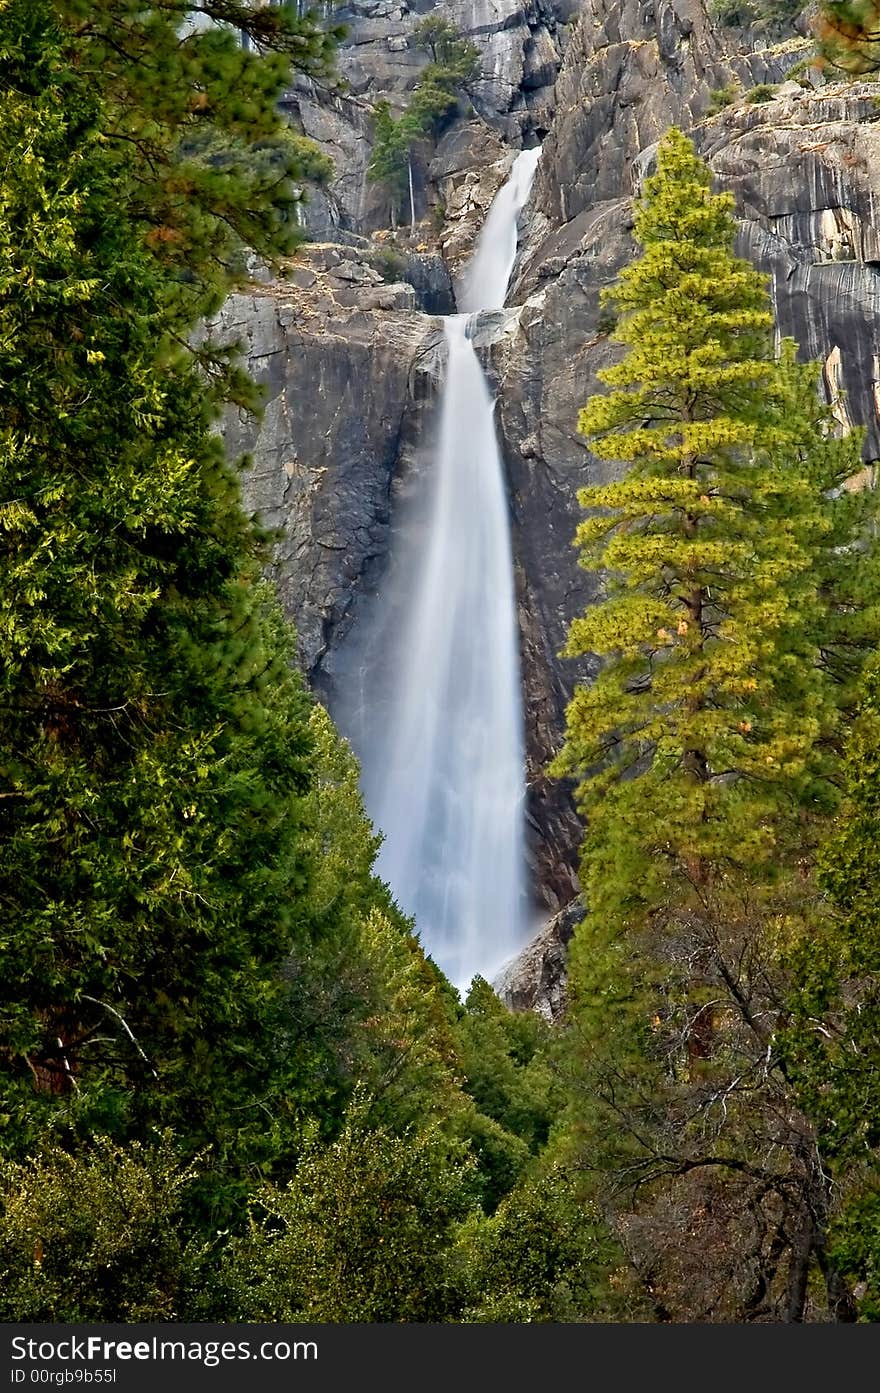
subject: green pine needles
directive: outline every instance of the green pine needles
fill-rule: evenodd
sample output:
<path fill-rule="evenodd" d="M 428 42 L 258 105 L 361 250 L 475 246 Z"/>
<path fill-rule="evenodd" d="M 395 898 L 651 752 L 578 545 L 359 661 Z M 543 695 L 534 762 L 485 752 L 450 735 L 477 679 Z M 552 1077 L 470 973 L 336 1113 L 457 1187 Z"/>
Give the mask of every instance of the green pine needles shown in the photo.
<path fill-rule="evenodd" d="M 118 197 L 117 159 L 100 133 L 101 108 L 87 83 L 62 62 L 62 38 L 43 4 L 18 4 L 4 10 L 5 65 L 0 111 L 11 162 L 0 193 L 0 724 L 0 895 L 4 904 L 1 1029 L 3 1152 L 17 1155 L 54 1127 L 128 1135 L 160 1123 L 178 1126 L 192 1149 L 210 1141 L 233 1175 L 239 1163 L 267 1164 L 282 1146 L 263 1109 L 283 1119 L 297 1072 L 282 968 L 297 934 L 306 932 L 303 800 L 309 781 L 308 705 L 274 607 L 259 582 L 262 546 L 240 505 L 237 476 L 212 428 L 216 401 L 175 336 L 159 270 Z"/>
<path fill-rule="evenodd" d="M 51 11 L 59 28 L 61 61 L 71 66 L 102 102 L 101 128 L 107 161 L 112 165 L 117 199 L 135 222 L 146 245 L 163 270 L 165 301 L 177 306 L 182 328 L 219 308 L 231 282 L 247 279 L 247 249 L 272 262 L 302 240 L 295 207 L 306 196 L 309 182 L 328 178 L 331 164 L 311 142 L 292 131 L 278 104 L 295 71 L 320 81 L 330 80 L 340 26 L 322 26 L 312 10 L 300 17 L 293 6 L 266 5 L 253 0 L 202 0 L 196 7 L 179 0 L 144 5 L 141 0 L 52 0 Z M 249 52 L 239 43 L 239 32 L 249 36 L 254 46 Z M 185 28 L 197 10 L 203 28 Z"/>
<path fill-rule="evenodd" d="M 579 420 L 594 456 L 615 466 L 616 479 L 580 491 L 587 516 L 576 533 L 582 565 L 603 575 L 604 598 L 572 623 L 566 653 L 599 655 L 599 676 L 574 694 L 555 773 L 578 778 L 577 801 L 586 821 L 581 874 L 589 913 L 571 949 L 570 1105 L 564 1140 L 607 1208 L 662 1319 L 803 1320 L 813 1271 L 824 1283 L 823 1310 L 850 1320 L 854 1310 L 826 1241 L 832 1198 L 809 1110 L 810 1097 L 783 1045 L 798 963 L 828 917 L 811 871 L 840 801 L 843 738 L 878 631 L 875 491 L 862 468 L 857 436 L 842 437 L 830 410 L 818 400 L 816 366 L 796 364 L 793 344 L 776 345 L 764 278 L 733 254 L 732 198 L 711 193 L 709 172 L 680 131 L 665 137 L 637 210 L 635 230 L 643 251 L 607 296 L 619 314 L 615 337 L 628 351 L 601 376 L 611 390 L 588 401 Z"/>
<path fill-rule="evenodd" d="M 852 688 L 842 675 L 858 669 L 865 635 L 845 636 L 853 579 L 845 549 L 874 507 L 873 493 L 849 494 L 837 505 L 830 496 L 861 469 L 856 437 L 834 440 L 832 415 L 816 399 L 814 368 L 796 366 L 791 344 L 774 351 L 772 315 L 763 278 L 733 254 L 732 198 L 711 193 L 709 173 L 684 136 L 673 129 L 661 145 L 657 173 L 647 181 L 634 226 L 644 249 L 608 296 L 620 314 L 614 337 L 628 348 L 624 360 L 601 374 L 611 392 L 590 399 L 579 422 L 597 458 L 628 466 L 625 478 L 581 490 L 580 501 L 589 514 L 576 533 L 583 566 L 605 574 L 605 600 L 572 623 L 566 654 L 597 654 L 605 661 L 593 686 L 578 689 L 569 707 L 566 743 L 554 771 L 579 776 L 578 803 L 588 822 L 583 868 L 588 899 L 595 910 L 650 901 L 674 880 L 700 879 L 709 869 L 770 867 L 802 809 L 832 807 L 837 796 L 828 752 L 838 742 L 840 700 Z"/>

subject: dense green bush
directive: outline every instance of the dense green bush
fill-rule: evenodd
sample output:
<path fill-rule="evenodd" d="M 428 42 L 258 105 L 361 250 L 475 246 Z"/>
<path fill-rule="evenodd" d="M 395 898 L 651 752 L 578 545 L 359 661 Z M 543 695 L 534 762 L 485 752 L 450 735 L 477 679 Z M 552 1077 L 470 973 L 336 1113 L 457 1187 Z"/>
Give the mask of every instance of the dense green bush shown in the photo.
<path fill-rule="evenodd" d="M 263 1188 L 257 1195 L 250 1234 L 232 1242 L 222 1276 L 223 1306 L 245 1320 L 298 1322 L 367 1322 L 440 1321 L 453 1318 L 457 1300 L 447 1272 L 447 1257 L 454 1226 L 475 1205 L 474 1171 L 463 1150 L 432 1128 L 398 1136 L 370 1124 L 364 1100 L 356 1098 L 339 1139 L 326 1146 L 314 1136 L 305 1148 L 289 1186 Z"/>
<path fill-rule="evenodd" d="M 743 100 L 746 104 L 761 104 L 773 100 L 777 89 L 775 85 L 769 84 L 759 84 L 744 93 Z"/>
<path fill-rule="evenodd" d="M 558 1166 L 523 1183 L 502 1202 L 495 1215 L 487 1219 L 475 1214 L 462 1226 L 452 1258 L 465 1297 L 464 1320 L 479 1323 L 538 1321 L 571 1322 L 634 1318 L 641 1301 L 621 1252 L 594 1206 L 577 1195 L 574 1176 Z"/>
<path fill-rule="evenodd" d="M 0 1167 L 0 1320 L 7 1322 L 150 1322 L 185 1318 L 187 1302 L 207 1255 L 206 1245 L 188 1235 L 184 1214 L 186 1192 L 194 1179 L 195 1167 L 182 1167 L 170 1138 L 154 1148 L 132 1143 L 126 1150 L 105 1139 L 97 1139 L 76 1157 L 54 1148 L 23 1164 L 7 1163 Z"/>

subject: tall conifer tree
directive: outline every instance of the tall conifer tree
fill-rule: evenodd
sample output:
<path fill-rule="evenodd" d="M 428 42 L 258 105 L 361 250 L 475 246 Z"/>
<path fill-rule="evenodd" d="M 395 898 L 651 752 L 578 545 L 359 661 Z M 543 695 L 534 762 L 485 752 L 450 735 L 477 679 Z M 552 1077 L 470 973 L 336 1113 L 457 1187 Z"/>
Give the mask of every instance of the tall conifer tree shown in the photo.
<path fill-rule="evenodd" d="M 837 741 L 841 692 L 828 665 L 857 673 L 873 634 L 846 622 L 858 583 L 840 546 L 855 539 L 873 505 L 873 492 L 848 494 L 837 506 L 830 496 L 861 470 L 857 437 L 833 440 L 834 420 L 816 399 L 816 369 L 796 366 L 790 344 L 775 357 L 772 314 L 763 277 L 732 254 L 734 226 L 729 195 L 712 195 L 708 170 L 682 134 L 672 130 L 661 146 L 657 174 L 649 179 L 634 224 L 644 254 L 625 271 L 610 296 L 621 317 L 614 337 L 629 348 L 624 360 L 601 375 L 612 391 L 590 399 L 579 425 L 597 457 L 628 465 L 621 481 L 584 488 L 578 497 L 589 515 L 576 532 L 582 566 L 605 574 L 605 598 L 571 624 L 566 654 L 596 653 L 605 660 L 595 683 L 576 692 L 568 713 L 567 738 L 555 770 L 582 776 L 577 798 L 588 823 L 584 868 L 588 898 L 595 907 L 652 899 L 667 876 L 701 879 L 712 866 L 769 864 L 798 805 L 827 806 L 835 797 L 828 747 Z M 872 589 L 873 567 L 864 561 L 865 585 Z"/>
<path fill-rule="evenodd" d="M 838 439 L 832 415 L 816 398 L 816 368 L 797 366 L 789 343 L 775 353 L 771 310 L 763 278 L 733 254 L 732 199 L 711 192 L 709 172 L 680 131 L 667 134 L 637 210 L 635 230 L 643 251 L 609 294 L 621 317 L 614 337 L 629 350 L 603 377 L 611 391 L 588 402 L 579 423 L 596 457 L 626 466 L 623 478 L 579 493 L 588 516 L 576 533 L 583 565 L 604 575 L 605 597 L 570 626 L 568 654 L 596 653 L 604 661 L 594 684 L 575 691 L 556 772 L 578 777 L 577 801 L 586 819 L 582 880 L 589 912 L 572 945 L 574 1124 L 582 1158 L 607 1177 L 617 1204 L 634 1205 L 629 1235 L 635 1262 L 656 1266 L 650 1284 L 672 1308 L 702 1285 L 711 1318 L 803 1317 L 810 1262 L 824 1263 L 835 1310 L 840 1296 L 823 1247 L 829 1194 L 809 1121 L 798 1109 L 774 1029 L 787 991 L 779 957 L 784 942 L 808 929 L 815 888 L 806 875 L 825 821 L 838 802 L 841 719 L 877 631 L 876 560 L 867 547 L 867 523 L 875 508 L 874 491 L 847 492 L 843 485 L 862 470 L 857 438 Z M 690 1234 L 664 1262 L 667 1224 Z M 723 1233 L 714 1272 L 706 1270 L 706 1250 Z M 757 1255 L 748 1271 L 736 1268 L 746 1251 Z"/>
<path fill-rule="evenodd" d="M 159 270 L 117 200 L 116 163 L 100 134 L 101 110 L 86 80 L 64 60 L 62 41 L 42 0 L 13 0 L 0 17 L 4 55 L 2 124 L 11 157 L 0 195 L 0 532 L 2 605 L 0 819 L 3 938 L 2 1045 L 6 1152 L 29 1146 L 51 1122 L 126 1133 L 157 1123 L 174 1123 L 194 1146 L 208 1139 L 229 1163 L 271 1161 L 303 1061 L 294 1047 L 281 969 L 296 934 L 305 932 L 301 802 L 309 777 L 308 706 L 272 607 L 259 586 L 260 545 L 239 503 L 237 477 L 211 427 L 213 405 L 186 353 L 173 345 Z"/>

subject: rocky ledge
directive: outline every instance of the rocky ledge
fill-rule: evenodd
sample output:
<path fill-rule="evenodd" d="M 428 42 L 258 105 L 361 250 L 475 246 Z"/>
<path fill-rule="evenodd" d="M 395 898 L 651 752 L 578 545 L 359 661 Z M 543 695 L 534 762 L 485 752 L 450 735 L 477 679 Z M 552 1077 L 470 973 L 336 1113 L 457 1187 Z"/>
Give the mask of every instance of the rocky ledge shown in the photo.
<path fill-rule="evenodd" d="M 513 1011 L 533 1010 L 552 1023 L 559 1021 L 566 1010 L 566 964 L 568 945 L 585 912 L 582 900 L 577 897 L 546 923 L 520 953 L 502 971 L 492 984 L 499 998 Z"/>

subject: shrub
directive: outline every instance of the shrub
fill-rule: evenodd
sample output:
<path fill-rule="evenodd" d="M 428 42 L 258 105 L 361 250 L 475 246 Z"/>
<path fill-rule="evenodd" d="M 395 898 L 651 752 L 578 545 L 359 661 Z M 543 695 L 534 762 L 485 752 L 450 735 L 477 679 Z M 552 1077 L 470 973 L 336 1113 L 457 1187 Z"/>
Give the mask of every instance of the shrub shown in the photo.
<path fill-rule="evenodd" d="M 387 1130 L 371 1130 L 363 1097 L 352 1104 L 342 1135 L 329 1146 L 312 1137 L 287 1188 L 267 1186 L 259 1193 L 249 1236 L 232 1243 L 224 1273 L 228 1307 L 232 1305 L 244 1320 L 341 1323 L 358 1322 L 439 1321 L 452 1318 L 445 1262 L 455 1222 L 462 1219 L 474 1205 L 473 1168 L 463 1149 L 433 1129 L 396 1136 Z"/>
<path fill-rule="evenodd" d="M 182 1214 L 186 1194 L 196 1174 L 193 1167 L 182 1168 L 169 1140 L 152 1149 L 133 1142 L 126 1148 L 100 1138 L 78 1157 L 54 1148 L 25 1163 L 6 1163 L 0 1170 L 0 1320 L 7 1322 L 137 1322 L 166 1321 L 180 1318 L 205 1250 L 187 1239 Z"/>
<path fill-rule="evenodd" d="M 714 114 L 735 102 L 741 94 L 740 85 L 736 82 L 730 82 L 724 86 L 710 91 L 709 96 L 709 114 Z"/>
<path fill-rule="evenodd" d="M 776 93 L 776 86 L 768 84 L 759 84 L 745 93 L 743 100 L 749 104 L 762 104 L 773 100 Z"/>

